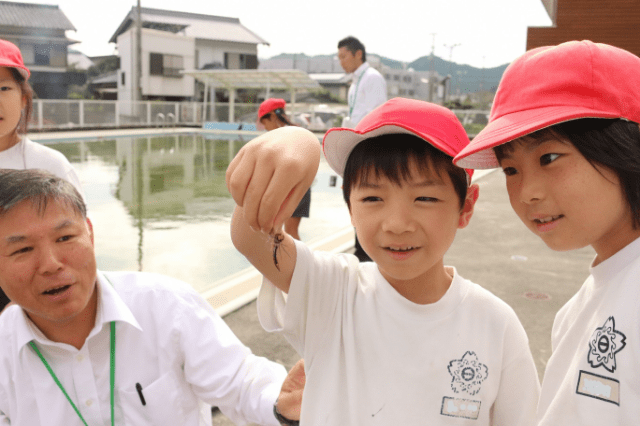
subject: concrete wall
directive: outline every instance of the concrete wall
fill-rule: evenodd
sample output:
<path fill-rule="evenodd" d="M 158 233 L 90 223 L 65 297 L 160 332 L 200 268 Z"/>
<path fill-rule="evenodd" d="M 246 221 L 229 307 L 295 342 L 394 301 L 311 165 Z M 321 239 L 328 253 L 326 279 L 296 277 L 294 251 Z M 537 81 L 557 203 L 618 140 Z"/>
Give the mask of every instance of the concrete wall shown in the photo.
<path fill-rule="evenodd" d="M 183 60 L 183 69 L 193 69 L 195 65 L 195 39 L 162 31 L 142 29 L 142 79 L 141 83 L 143 96 L 160 96 L 193 97 L 195 92 L 194 85 L 194 78 L 189 76 L 171 77 L 150 75 L 150 53 L 181 56 Z M 120 35 L 117 40 L 118 50 L 121 59 L 118 83 L 118 100 L 134 100 L 133 89 L 133 84 L 135 80 L 135 27 Z M 122 85 L 122 73 L 126 74 Z"/>

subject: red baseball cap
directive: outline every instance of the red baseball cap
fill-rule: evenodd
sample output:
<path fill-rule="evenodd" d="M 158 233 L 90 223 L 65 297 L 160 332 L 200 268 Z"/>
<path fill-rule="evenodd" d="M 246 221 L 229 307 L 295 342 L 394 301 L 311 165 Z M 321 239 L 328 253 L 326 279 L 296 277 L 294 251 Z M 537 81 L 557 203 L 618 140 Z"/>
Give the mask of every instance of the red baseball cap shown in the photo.
<path fill-rule="evenodd" d="M 9 67 L 17 69 L 26 80 L 30 77 L 30 71 L 25 67 L 22 56 L 20 51 L 16 45 L 8 41 L 0 39 L 0 67 Z"/>
<path fill-rule="evenodd" d="M 640 58 L 625 50 L 608 45 L 584 41 L 571 41 L 556 46 L 542 47 L 528 51 L 506 68 L 495 97 L 488 125 L 453 160 L 458 166 L 479 169 L 500 167 L 492 148 L 547 127 L 563 122 L 583 118 L 620 118 L 640 124 Z"/>
<path fill-rule="evenodd" d="M 284 109 L 287 103 L 283 99 L 275 98 L 266 99 L 260 106 L 258 113 L 258 119 L 262 118 L 267 114 L 277 109 Z"/>
<path fill-rule="evenodd" d="M 466 132 L 458 119 L 452 111 L 441 106 L 423 101 L 403 98 L 394 98 L 379 106 L 369 113 L 356 125 L 355 129 L 343 128 L 333 128 L 327 131 L 323 140 L 323 150 L 328 163 L 342 178 L 349 155 L 356 145 L 366 139 L 386 134 L 396 134 L 401 133 L 414 135 L 424 140 L 439 150 L 454 158 L 469 142 Z M 469 183 L 474 170 L 466 170 Z"/>

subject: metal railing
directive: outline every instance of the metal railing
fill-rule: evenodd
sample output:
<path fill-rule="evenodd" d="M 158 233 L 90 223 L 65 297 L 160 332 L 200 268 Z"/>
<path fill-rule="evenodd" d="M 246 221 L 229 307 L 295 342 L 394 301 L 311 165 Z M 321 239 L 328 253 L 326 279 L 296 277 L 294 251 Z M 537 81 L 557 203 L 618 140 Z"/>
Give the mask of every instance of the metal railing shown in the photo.
<path fill-rule="evenodd" d="M 145 101 L 139 102 L 91 100 L 34 100 L 33 118 L 29 129 L 37 130 L 87 128 L 202 126 L 206 121 L 227 122 L 230 116 L 229 104 L 220 102 L 205 105 L 201 102 L 179 102 Z M 337 104 L 331 105 L 298 103 L 287 108 L 288 113 L 296 123 L 315 131 L 325 131 L 331 127 L 339 126 L 348 109 L 345 105 Z M 486 125 L 489 111 L 473 110 L 454 110 L 470 135 L 474 135 Z M 255 123 L 259 104 L 251 103 L 234 103 L 234 115 L 236 123 Z"/>

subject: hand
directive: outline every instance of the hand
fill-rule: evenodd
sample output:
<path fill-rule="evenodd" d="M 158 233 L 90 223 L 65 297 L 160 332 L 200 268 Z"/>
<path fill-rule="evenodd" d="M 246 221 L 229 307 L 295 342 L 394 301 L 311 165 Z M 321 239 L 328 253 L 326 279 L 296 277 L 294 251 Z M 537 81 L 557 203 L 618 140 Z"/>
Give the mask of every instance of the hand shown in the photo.
<path fill-rule="evenodd" d="M 304 359 L 300 359 L 292 368 L 284 380 L 278 400 L 278 412 L 288 419 L 293 420 L 299 420 L 300 416 L 301 406 L 304 388 L 306 381 L 306 377 L 304 369 Z"/>
<path fill-rule="evenodd" d="M 226 173 L 226 181 L 228 189 L 238 206 L 242 206 L 245 220 L 252 229 L 268 233 L 282 228 L 285 220 L 290 217 L 307 190 L 311 185 L 318 169 L 321 152 L 321 148 L 316 136 L 303 128 L 288 126 L 271 131 L 262 135 L 245 145 L 231 162 Z"/>

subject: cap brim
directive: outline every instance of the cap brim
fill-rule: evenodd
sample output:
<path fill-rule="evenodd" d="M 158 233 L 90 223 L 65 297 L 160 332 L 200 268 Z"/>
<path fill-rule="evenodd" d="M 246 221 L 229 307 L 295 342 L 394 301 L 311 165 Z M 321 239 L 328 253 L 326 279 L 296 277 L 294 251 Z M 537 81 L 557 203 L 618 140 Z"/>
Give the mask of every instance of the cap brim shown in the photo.
<path fill-rule="evenodd" d="M 30 76 L 30 71 L 25 67 L 19 66 L 12 62 L 10 63 L 4 63 L 0 60 L 0 67 L 14 68 L 15 69 L 22 75 L 25 80 L 28 80 Z"/>
<path fill-rule="evenodd" d="M 551 106 L 532 110 L 520 111 L 505 115 L 491 122 L 455 157 L 454 162 L 458 167 L 477 169 L 487 169 L 500 167 L 498 161 L 492 148 L 504 144 L 531 133 L 564 122 L 584 118 L 621 118 L 621 115 L 610 111 L 600 111 L 588 108 L 583 108 L 572 106 Z"/>
<path fill-rule="evenodd" d="M 395 134 L 402 133 L 415 135 L 414 132 L 397 125 L 385 124 L 364 133 L 360 133 L 353 129 L 347 128 L 331 128 L 325 135 L 323 141 L 323 151 L 328 164 L 340 177 L 344 177 L 344 170 L 348 158 L 351 152 L 357 144 L 367 139 L 386 134 Z"/>

